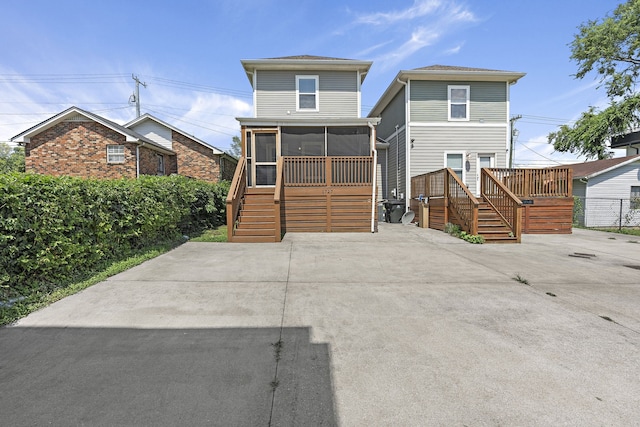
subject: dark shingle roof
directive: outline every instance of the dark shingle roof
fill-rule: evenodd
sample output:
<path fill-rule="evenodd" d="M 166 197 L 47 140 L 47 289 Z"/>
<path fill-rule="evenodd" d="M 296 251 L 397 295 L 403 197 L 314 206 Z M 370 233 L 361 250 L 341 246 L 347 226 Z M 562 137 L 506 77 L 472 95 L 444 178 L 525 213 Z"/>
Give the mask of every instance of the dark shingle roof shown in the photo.
<path fill-rule="evenodd" d="M 630 156 L 617 158 L 607 159 L 581 163 L 570 165 L 573 170 L 573 178 L 583 178 L 599 173 L 635 159 L 640 161 L 640 155 Z"/>
<path fill-rule="evenodd" d="M 279 60 L 331 60 L 348 61 L 349 59 L 329 57 L 322 56 L 306 55 L 294 55 L 296 56 L 291 56 L 271 58 L 266 58 L 268 59 Z"/>
<path fill-rule="evenodd" d="M 439 71 L 452 71 L 473 72 L 505 72 L 507 71 L 481 68 L 465 67 L 460 66 L 440 65 L 432 65 L 414 69 L 414 70 Z"/>

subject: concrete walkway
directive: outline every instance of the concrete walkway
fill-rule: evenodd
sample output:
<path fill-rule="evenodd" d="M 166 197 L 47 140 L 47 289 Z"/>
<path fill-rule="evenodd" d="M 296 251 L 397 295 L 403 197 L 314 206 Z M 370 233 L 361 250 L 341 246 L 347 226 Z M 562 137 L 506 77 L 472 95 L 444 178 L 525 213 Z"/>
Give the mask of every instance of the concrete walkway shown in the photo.
<path fill-rule="evenodd" d="M 5 425 L 225 425 L 460 426 L 529 425 L 621 426 L 638 425 L 640 410 L 640 238 L 582 230 L 559 236 L 524 235 L 521 245 L 472 245 L 437 231 L 383 223 L 377 234 L 287 234 L 281 244 L 237 244 L 189 243 L 31 315 L 12 327 L 0 329 L 0 415 Z"/>

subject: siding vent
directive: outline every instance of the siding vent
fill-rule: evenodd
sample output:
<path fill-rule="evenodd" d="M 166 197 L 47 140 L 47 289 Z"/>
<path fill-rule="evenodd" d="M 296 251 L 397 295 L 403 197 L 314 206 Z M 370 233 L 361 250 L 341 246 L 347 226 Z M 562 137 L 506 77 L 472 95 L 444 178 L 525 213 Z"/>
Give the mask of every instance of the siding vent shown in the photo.
<path fill-rule="evenodd" d="M 81 114 L 77 114 L 65 120 L 67 122 L 87 122 L 92 120 L 90 119 L 85 116 Z"/>

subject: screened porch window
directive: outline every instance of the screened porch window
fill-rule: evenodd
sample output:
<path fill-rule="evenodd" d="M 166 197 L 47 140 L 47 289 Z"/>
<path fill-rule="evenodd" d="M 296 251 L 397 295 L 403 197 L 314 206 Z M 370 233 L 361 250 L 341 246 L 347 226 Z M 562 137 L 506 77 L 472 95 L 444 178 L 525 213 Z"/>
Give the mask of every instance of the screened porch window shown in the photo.
<path fill-rule="evenodd" d="M 281 151 L 283 156 L 326 156 L 325 143 L 325 127 L 283 127 L 281 137 Z"/>
<path fill-rule="evenodd" d="M 369 134 L 369 127 L 327 127 L 327 156 L 367 156 L 371 155 L 371 150 Z"/>

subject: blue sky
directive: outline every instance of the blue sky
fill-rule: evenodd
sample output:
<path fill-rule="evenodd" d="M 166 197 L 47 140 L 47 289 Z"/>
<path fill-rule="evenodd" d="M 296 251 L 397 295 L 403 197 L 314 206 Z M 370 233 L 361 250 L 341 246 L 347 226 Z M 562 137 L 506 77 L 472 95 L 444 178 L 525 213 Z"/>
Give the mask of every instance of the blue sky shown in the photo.
<path fill-rule="evenodd" d="M 399 71 L 437 64 L 515 71 L 528 73 L 511 89 L 511 115 L 521 114 L 515 156 L 517 165 L 538 166 L 577 159 L 572 154 L 554 153 L 545 136 L 561 124 L 574 120 L 591 105 L 602 106 L 607 103 L 604 90 L 599 89 L 595 74 L 575 81 L 576 64 L 570 61 L 569 44 L 581 23 L 599 19 L 612 12 L 621 1 L 605 0 L 467 0 L 320 0 L 180 0 L 90 0 L 1 0 L 0 13 L 5 26 L 0 34 L 0 141 L 4 141 L 74 104 L 122 124 L 135 118 L 135 107 L 127 102 L 134 90 L 133 73 L 148 85 L 139 89 L 142 109 L 222 149 L 227 149 L 233 136 L 239 134 L 235 117 L 252 115 L 251 88 L 239 60 L 306 54 L 373 61 L 373 66 L 362 87 L 363 117 L 375 103 Z"/>

